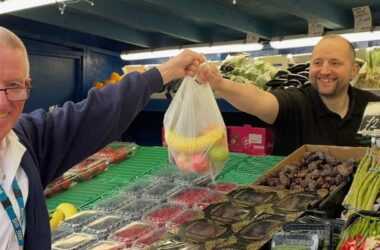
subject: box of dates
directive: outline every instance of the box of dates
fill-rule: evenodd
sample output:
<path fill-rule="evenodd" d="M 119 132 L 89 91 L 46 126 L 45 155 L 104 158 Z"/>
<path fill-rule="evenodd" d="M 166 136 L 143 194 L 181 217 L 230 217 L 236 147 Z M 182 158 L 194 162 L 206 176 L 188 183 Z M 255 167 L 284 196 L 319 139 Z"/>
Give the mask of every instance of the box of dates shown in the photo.
<path fill-rule="evenodd" d="M 349 181 L 353 174 L 358 163 L 365 154 L 367 149 L 363 147 L 346 147 L 322 145 L 304 145 L 295 151 L 253 183 L 252 186 L 266 186 L 278 190 L 285 190 L 308 193 L 314 193 L 318 194 L 320 198 L 320 203 L 316 202 L 315 205 L 321 204 L 324 200 L 329 199 L 333 196 L 333 200 L 340 204 L 344 196 L 339 196 L 338 191 L 343 190 L 343 187 L 349 185 Z M 322 206 L 328 210 L 328 206 Z"/>

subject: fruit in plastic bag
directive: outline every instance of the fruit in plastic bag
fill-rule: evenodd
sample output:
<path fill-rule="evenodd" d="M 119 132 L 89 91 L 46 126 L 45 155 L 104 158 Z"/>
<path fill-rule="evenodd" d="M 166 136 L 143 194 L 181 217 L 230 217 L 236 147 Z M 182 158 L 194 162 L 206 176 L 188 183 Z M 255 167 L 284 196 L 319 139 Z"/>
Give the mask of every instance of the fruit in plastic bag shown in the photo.
<path fill-rule="evenodd" d="M 209 175 L 213 178 L 219 173 L 228 159 L 229 153 L 228 148 L 226 128 L 222 117 L 211 88 L 208 84 L 198 84 L 192 77 L 185 77 L 173 100 L 165 114 L 164 120 L 165 140 L 168 146 L 169 160 L 184 172 L 191 172 L 204 175 Z"/>

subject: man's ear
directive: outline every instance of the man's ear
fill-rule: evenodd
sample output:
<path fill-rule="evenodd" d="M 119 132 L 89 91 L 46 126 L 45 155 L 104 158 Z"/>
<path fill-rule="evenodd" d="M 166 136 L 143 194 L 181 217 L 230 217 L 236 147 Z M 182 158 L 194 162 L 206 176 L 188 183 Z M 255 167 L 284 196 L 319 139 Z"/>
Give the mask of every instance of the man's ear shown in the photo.
<path fill-rule="evenodd" d="M 26 86 L 27 87 L 31 87 L 31 83 L 32 79 L 30 77 L 25 80 Z"/>
<path fill-rule="evenodd" d="M 356 62 L 353 66 L 351 76 L 351 80 L 355 78 L 355 77 L 358 73 L 360 69 L 360 65 L 357 63 Z"/>

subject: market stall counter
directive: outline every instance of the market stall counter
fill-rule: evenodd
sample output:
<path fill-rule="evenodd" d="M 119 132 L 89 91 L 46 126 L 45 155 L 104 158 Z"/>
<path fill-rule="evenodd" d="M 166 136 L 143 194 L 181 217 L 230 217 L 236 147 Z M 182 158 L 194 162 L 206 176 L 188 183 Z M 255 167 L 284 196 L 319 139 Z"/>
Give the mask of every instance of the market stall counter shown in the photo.
<path fill-rule="evenodd" d="M 78 182 L 67 190 L 47 198 L 48 207 L 52 212 L 59 204 L 70 202 L 80 211 L 70 219 L 63 221 L 53 232 L 53 249 L 94 249 L 98 245 L 123 245 L 119 249 L 220 249 L 269 249 L 271 243 L 273 249 L 283 249 L 288 246 L 310 249 L 332 249 L 338 244 L 339 236 L 345 222 L 338 218 L 343 210 L 342 201 L 352 181 L 352 176 L 360 161 L 369 151 L 365 148 L 305 145 L 285 158 L 280 156 L 255 156 L 238 153 L 231 153 L 228 162 L 213 182 L 210 177 L 183 172 L 168 162 L 168 149 L 161 147 L 136 147 L 133 155 L 119 162 L 109 164 L 106 170 L 88 180 Z"/>

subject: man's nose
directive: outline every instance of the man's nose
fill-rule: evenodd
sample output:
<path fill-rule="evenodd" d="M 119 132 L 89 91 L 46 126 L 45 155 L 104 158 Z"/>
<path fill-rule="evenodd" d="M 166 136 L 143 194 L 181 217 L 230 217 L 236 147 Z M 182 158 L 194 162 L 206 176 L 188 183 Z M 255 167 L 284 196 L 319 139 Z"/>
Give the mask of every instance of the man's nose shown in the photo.
<path fill-rule="evenodd" d="M 321 72 L 322 74 L 326 74 L 330 73 L 331 69 L 329 63 L 327 62 L 323 62 L 322 66 L 321 67 Z"/>

